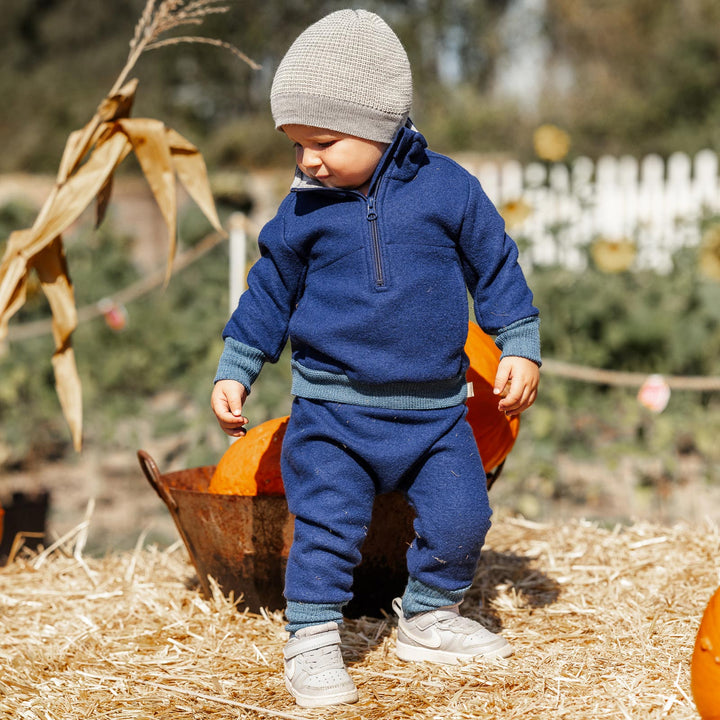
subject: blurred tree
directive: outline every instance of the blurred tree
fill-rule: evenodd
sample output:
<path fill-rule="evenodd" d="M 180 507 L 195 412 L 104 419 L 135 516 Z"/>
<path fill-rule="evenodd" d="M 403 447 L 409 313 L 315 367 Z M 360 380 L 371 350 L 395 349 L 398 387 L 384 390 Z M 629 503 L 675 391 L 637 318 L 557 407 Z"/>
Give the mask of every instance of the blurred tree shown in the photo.
<path fill-rule="evenodd" d="M 498 22 L 513 0 L 415 0 L 415 2 L 386 2 L 379 10 L 391 23 L 403 40 L 411 59 L 415 81 L 418 87 L 444 85 L 448 87 L 466 83 L 473 86 L 479 91 L 487 90 L 492 80 L 498 59 L 503 50 L 498 34 Z"/>
<path fill-rule="evenodd" d="M 575 130 L 575 144 L 594 155 L 602 151 L 661 152 L 667 154 L 679 148 L 690 152 L 720 144 L 720 90 L 720 2 L 711 0 L 547 0 L 547 31 L 552 44 L 554 65 L 565 69 L 563 77 L 570 80 L 561 91 L 547 94 L 547 108 Z"/>

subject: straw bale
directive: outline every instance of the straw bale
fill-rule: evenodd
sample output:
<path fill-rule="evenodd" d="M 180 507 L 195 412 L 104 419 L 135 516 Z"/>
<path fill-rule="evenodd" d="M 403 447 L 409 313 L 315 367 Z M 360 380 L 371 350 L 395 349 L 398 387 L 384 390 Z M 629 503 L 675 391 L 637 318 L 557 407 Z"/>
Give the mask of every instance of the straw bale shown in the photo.
<path fill-rule="evenodd" d="M 399 663 L 393 653 L 396 623 L 392 617 L 347 620 L 343 629 L 344 653 L 361 698 L 358 704 L 319 710 L 298 709 L 284 690 L 281 653 L 286 638 L 282 612 L 253 614 L 240 610 L 216 589 L 211 599 L 200 596 L 184 547 L 179 542 L 170 548 L 143 547 L 141 537 L 135 550 L 98 559 L 81 556 L 82 531 L 40 555 L 22 551 L 0 574 L 0 719 L 5 720 L 58 720 L 67 718 L 188 720 L 238 718 L 440 719 L 503 718 L 689 719 L 697 716 L 689 691 L 689 662 L 700 617 L 711 594 L 720 583 L 720 534 L 717 527 L 641 524 L 608 528 L 584 521 L 543 525 L 509 517 L 497 518 L 463 612 L 506 634 L 517 650 L 508 661 L 448 667 Z"/>

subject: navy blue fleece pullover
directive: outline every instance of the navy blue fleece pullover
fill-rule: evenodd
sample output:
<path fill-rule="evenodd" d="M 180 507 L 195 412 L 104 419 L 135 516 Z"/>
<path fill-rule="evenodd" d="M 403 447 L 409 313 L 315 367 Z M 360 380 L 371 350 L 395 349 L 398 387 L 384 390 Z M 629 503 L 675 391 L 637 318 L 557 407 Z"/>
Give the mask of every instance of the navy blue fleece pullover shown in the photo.
<path fill-rule="evenodd" d="M 463 350 L 467 332 L 469 290 L 478 324 L 494 336 L 504 355 L 519 355 L 540 363 L 538 312 L 518 262 L 517 246 L 505 232 L 504 222 L 476 179 L 451 159 L 428 150 L 425 138 L 411 127 L 401 128 L 374 171 L 367 197 L 360 192 L 323 187 L 299 174 L 275 217 L 263 229 L 259 238 L 261 257 L 248 274 L 248 288 L 224 329 L 225 347 L 215 380 L 234 379 L 250 387 L 266 361 L 276 362 L 289 336 L 292 348 L 293 394 L 307 398 L 403 409 L 455 406 L 466 399 L 465 376 L 468 362 Z"/>

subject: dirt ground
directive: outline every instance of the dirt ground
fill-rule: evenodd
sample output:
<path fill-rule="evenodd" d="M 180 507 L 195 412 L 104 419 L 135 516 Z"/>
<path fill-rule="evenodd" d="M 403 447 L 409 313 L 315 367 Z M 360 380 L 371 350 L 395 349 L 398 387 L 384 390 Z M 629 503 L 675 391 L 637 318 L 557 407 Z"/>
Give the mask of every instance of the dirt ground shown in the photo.
<path fill-rule="evenodd" d="M 8 508 L 13 492 L 21 492 L 33 495 L 47 491 L 50 495 L 50 506 L 47 518 L 47 542 L 52 542 L 88 519 L 90 527 L 87 548 L 88 554 L 99 555 L 131 549 L 141 534 L 146 534 L 146 541 L 163 546 L 173 543 L 178 537 L 174 524 L 167 508 L 145 478 L 132 452 L 112 457 L 99 458 L 90 454 L 82 455 L 67 462 L 47 463 L 27 471 L 6 474 L 0 478 L 0 503 Z"/>

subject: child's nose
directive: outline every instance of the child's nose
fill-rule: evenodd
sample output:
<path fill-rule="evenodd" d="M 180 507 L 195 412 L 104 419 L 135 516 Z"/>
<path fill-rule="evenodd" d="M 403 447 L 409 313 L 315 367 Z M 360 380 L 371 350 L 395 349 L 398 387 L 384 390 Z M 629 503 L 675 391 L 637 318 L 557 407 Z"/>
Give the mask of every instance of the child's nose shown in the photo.
<path fill-rule="evenodd" d="M 302 148 L 299 152 L 298 164 L 304 165 L 306 167 L 318 167 L 321 163 L 318 153 L 309 148 Z"/>

